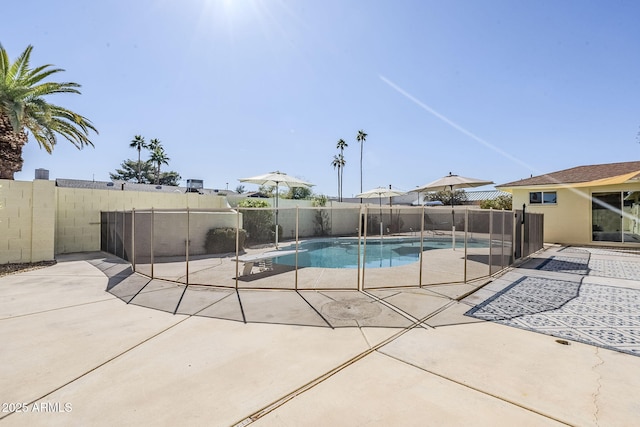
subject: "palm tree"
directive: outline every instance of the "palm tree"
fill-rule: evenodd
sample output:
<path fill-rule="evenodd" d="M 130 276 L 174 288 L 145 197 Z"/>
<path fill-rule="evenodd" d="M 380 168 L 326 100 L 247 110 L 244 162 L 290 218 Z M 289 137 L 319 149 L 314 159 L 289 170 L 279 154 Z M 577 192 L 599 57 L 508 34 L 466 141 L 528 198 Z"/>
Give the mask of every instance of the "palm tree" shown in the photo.
<path fill-rule="evenodd" d="M 154 154 L 156 154 L 156 158 L 160 159 L 164 154 L 164 149 L 161 144 L 160 140 L 156 138 L 150 140 L 147 146 L 151 153 L 150 161 L 156 165 L 154 173 L 155 177 L 154 178 L 154 182 L 156 185 L 159 178 L 159 166 L 158 162 L 154 158 Z"/>
<path fill-rule="evenodd" d="M 46 77 L 65 70 L 54 68 L 49 64 L 34 68 L 30 68 L 30 56 L 33 48 L 30 44 L 12 64 L 4 47 L 0 43 L 0 179 L 14 179 L 14 174 L 22 169 L 23 162 L 22 153 L 23 146 L 28 142 L 27 130 L 29 131 L 40 147 L 51 153 L 57 141 L 57 136 L 61 135 L 79 149 L 93 144 L 88 137 L 90 131 L 98 132 L 89 119 L 62 107 L 45 101 L 45 96 L 61 93 L 73 93 L 80 94 L 79 84 L 70 82 L 60 83 L 43 81 Z"/>
<path fill-rule="evenodd" d="M 363 187 L 362 183 L 363 183 L 362 175 L 363 167 L 362 169 L 363 151 L 363 145 L 366 140 L 367 134 L 362 130 L 358 130 L 357 140 L 360 144 L 361 149 L 360 164 L 360 193 L 364 192 L 363 191 Z M 360 199 L 361 204 L 362 203 L 362 199 Z"/>
<path fill-rule="evenodd" d="M 136 135 L 130 144 L 130 147 L 137 149 L 138 153 L 138 176 L 137 174 L 138 183 L 142 183 L 141 174 L 141 150 L 148 147 L 144 139 L 141 135 Z"/>
<path fill-rule="evenodd" d="M 156 138 L 149 140 L 149 143 L 146 148 L 153 152 L 154 151 L 159 147 L 161 147 L 161 141 Z"/>
<path fill-rule="evenodd" d="M 340 175 L 340 201 L 343 201 L 343 176 L 344 168 L 346 164 L 346 160 L 345 160 L 343 155 L 341 154 L 339 155 L 340 167 L 339 171 Z"/>
<path fill-rule="evenodd" d="M 339 182 L 340 180 L 339 189 L 339 201 L 342 201 L 342 195 L 343 179 L 344 167 L 346 164 L 346 162 L 343 155 L 344 148 L 348 147 L 348 145 L 343 139 L 339 139 L 337 143 L 336 148 L 340 149 L 341 166 L 340 171 L 340 175 Z"/>
<path fill-rule="evenodd" d="M 331 165 L 336 169 L 337 167 L 338 172 L 337 176 L 338 190 L 338 199 L 340 202 L 341 198 L 341 181 L 340 174 L 341 162 L 340 155 L 334 155 Z"/>
<path fill-rule="evenodd" d="M 150 143 L 154 143 L 155 142 L 153 150 L 150 157 L 150 161 L 156 165 L 155 178 L 155 184 L 158 185 L 160 181 L 160 174 L 161 164 L 166 164 L 167 166 L 170 159 L 166 154 L 160 142 L 161 141 L 155 140 L 151 140 Z"/>

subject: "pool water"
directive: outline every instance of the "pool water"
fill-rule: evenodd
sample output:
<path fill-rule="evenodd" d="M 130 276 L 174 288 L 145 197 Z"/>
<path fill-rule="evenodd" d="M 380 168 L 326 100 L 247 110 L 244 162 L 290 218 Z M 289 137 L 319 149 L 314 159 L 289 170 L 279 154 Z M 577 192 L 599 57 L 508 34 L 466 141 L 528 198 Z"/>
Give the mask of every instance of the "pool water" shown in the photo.
<path fill-rule="evenodd" d="M 358 239 L 334 239 L 317 241 L 301 242 L 299 246 L 298 261 L 298 267 L 345 268 L 358 268 Z M 368 240 L 366 244 L 366 262 L 363 263 L 365 268 L 376 268 L 400 266 L 418 262 L 420 253 L 420 240 L 415 238 L 407 239 L 391 239 L 386 240 Z M 423 250 L 451 248 L 451 239 L 425 239 L 423 243 Z M 274 258 L 273 263 L 281 265 L 296 266 L 295 254 L 291 254 Z M 488 242 L 475 240 L 467 242 L 469 247 L 488 247 Z M 361 261 L 364 257 L 364 244 L 360 242 L 360 253 Z M 456 241 L 456 248 L 464 248 L 464 241 Z M 295 250 L 295 244 L 287 247 L 282 247 L 283 250 Z"/>

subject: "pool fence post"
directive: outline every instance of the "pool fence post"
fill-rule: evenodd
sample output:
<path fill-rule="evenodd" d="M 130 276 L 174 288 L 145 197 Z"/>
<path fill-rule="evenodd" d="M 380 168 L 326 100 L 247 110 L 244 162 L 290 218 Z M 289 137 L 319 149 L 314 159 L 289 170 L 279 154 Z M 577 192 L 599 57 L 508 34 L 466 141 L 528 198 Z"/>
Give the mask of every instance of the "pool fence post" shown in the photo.
<path fill-rule="evenodd" d="M 136 270 L 136 261 L 135 240 L 135 208 L 132 208 L 131 224 L 131 259 L 132 269 L 134 273 Z"/>
<path fill-rule="evenodd" d="M 295 289 L 297 292 L 298 288 L 298 261 L 299 239 L 299 207 L 300 206 L 296 205 L 296 212 L 295 235 Z"/>
<path fill-rule="evenodd" d="M 421 219 L 420 242 L 420 257 L 419 264 L 420 268 L 419 275 L 419 287 L 422 287 L 423 276 L 422 272 L 423 270 L 424 244 L 424 231 L 425 207 L 423 204 L 421 207 Z"/>
<path fill-rule="evenodd" d="M 493 208 L 490 208 L 489 211 L 489 276 L 493 275 L 492 274 L 493 246 Z"/>
<path fill-rule="evenodd" d="M 151 278 L 154 279 L 154 240 L 155 218 L 155 211 L 153 207 L 152 206 L 151 213 L 151 227 L 150 250 L 151 272 Z"/>
<path fill-rule="evenodd" d="M 506 212 L 503 207 L 502 214 L 502 219 L 501 240 L 501 270 L 504 269 L 504 254 L 505 234 L 505 222 Z"/>
<path fill-rule="evenodd" d="M 366 251 L 367 229 L 368 211 L 368 207 L 365 203 L 364 207 L 365 223 L 363 236 L 362 255 L 362 264 L 359 260 L 359 268 L 361 264 L 361 279 L 358 290 L 364 290 L 365 280 Z M 359 259 L 360 261 L 360 256 Z"/>
<path fill-rule="evenodd" d="M 361 247 L 363 216 L 363 205 L 361 204 L 358 210 L 358 224 L 357 231 L 358 235 L 357 246 L 357 289 L 361 291 L 361 279 L 360 275 L 361 265 Z M 366 224 L 366 218 L 365 221 Z"/>
<path fill-rule="evenodd" d="M 126 257 L 126 252 L 127 246 L 126 241 L 127 243 L 128 236 L 126 233 L 126 222 L 127 224 L 126 218 L 127 220 L 126 212 L 127 211 L 123 210 L 122 217 L 122 231 L 123 235 L 122 240 L 122 258 L 125 259 Z"/>
<path fill-rule="evenodd" d="M 238 286 L 239 264 L 239 241 L 240 219 L 240 209 L 236 209 L 237 218 L 236 227 L 236 248 L 235 253 L 236 257 L 235 262 L 235 288 L 237 292 Z"/>
<path fill-rule="evenodd" d="M 118 256 L 118 251 L 117 244 L 118 238 L 117 240 L 118 228 L 118 211 L 114 211 L 114 249 L 113 254 L 117 256 Z"/>
<path fill-rule="evenodd" d="M 189 283 L 189 252 L 190 224 L 190 210 L 188 206 L 186 210 L 187 220 L 187 229 L 185 245 L 185 250 L 186 272 L 186 285 L 190 284 Z"/>
<path fill-rule="evenodd" d="M 464 283 L 467 283 L 467 258 L 468 254 L 467 247 L 468 239 L 469 217 L 469 212 L 468 208 L 465 208 L 465 220 L 464 241 Z"/>
<path fill-rule="evenodd" d="M 121 216 L 122 216 L 121 221 L 122 236 L 121 243 L 122 241 L 121 250 L 121 254 L 120 258 L 125 259 L 125 252 L 126 232 L 126 211 L 123 209 Z"/>

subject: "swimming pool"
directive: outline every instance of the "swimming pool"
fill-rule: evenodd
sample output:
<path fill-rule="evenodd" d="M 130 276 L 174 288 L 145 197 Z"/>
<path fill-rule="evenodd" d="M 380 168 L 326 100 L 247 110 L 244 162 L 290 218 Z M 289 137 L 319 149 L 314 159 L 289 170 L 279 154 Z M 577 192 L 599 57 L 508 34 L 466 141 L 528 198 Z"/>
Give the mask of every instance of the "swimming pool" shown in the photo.
<path fill-rule="evenodd" d="M 345 268 L 358 268 L 358 239 L 324 239 L 323 240 L 302 242 L 299 244 L 298 267 Z M 399 266 L 413 263 L 419 261 L 420 251 L 420 240 L 416 238 L 390 238 L 381 240 L 366 240 L 366 262 L 363 263 L 365 268 L 378 268 Z M 433 238 L 423 240 L 423 250 L 452 248 L 451 238 Z M 273 262 L 280 265 L 295 266 L 295 253 L 274 258 Z M 468 247 L 488 247 L 490 242 L 474 239 L 467 242 Z M 361 261 L 364 256 L 364 245 L 361 241 L 360 246 Z M 464 241 L 456 241 L 456 248 L 464 248 Z M 286 250 L 295 250 L 295 245 L 280 248 Z"/>

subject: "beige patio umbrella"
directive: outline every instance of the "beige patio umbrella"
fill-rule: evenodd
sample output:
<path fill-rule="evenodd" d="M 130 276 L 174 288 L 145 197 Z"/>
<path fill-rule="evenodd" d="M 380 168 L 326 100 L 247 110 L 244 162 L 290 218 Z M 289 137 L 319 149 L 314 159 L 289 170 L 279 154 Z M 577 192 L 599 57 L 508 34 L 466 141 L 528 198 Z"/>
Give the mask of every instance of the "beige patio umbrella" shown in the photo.
<path fill-rule="evenodd" d="M 469 188 L 478 187 L 493 184 L 493 181 L 484 180 L 460 176 L 453 174 L 450 171 L 449 175 L 436 180 L 422 186 L 417 187 L 414 191 L 419 193 L 425 191 L 444 191 L 449 190 L 453 194 L 454 189 Z M 452 231 L 455 236 L 455 220 L 453 204 L 453 197 L 451 197 L 452 219 Z M 454 251 L 455 249 L 455 239 L 454 241 Z"/>
<path fill-rule="evenodd" d="M 303 187 L 308 188 L 314 185 L 312 184 L 278 171 L 277 171 L 253 177 L 239 179 L 240 182 L 254 183 L 259 185 L 276 186 L 275 199 L 275 223 L 276 227 L 275 236 L 275 242 L 276 250 L 278 247 L 278 197 L 279 185 L 284 185 L 288 187 Z"/>
<path fill-rule="evenodd" d="M 380 206 L 380 235 L 382 238 L 383 232 L 382 209 L 382 198 L 400 196 L 407 193 L 401 190 L 393 189 L 390 184 L 389 188 L 382 187 L 378 187 L 360 194 L 356 195 L 356 198 L 378 198 Z"/>

